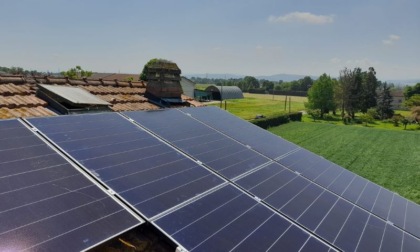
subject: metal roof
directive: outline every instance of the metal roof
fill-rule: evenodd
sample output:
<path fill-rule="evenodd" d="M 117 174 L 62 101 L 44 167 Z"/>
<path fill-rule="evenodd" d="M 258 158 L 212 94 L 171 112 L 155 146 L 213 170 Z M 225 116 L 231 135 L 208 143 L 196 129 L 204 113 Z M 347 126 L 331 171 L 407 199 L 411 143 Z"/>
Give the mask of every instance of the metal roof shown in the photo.
<path fill-rule="evenodd" d="M 60 86 L 40 84 L 39 85 L 41 88 L 46 90 L 57 95 L 64 99 L 73 104 L 98 105 L 111 105 L 111 104 L 103 100 L 92 94 L 87 91 L 77 87 Z"/>
<path fill-rule="evenodd" d="M 244 97 L 242 91 L 239 87 L 235 86 L 212 86 L 214 85 L 207 87 L 205 91 L 213 93 L 213 97 L 213 98 L 218 97 L 214 95 L 214 93 L 215 93 L 221 94 L 221 98 L 224 99 L 243 99 Z"/>

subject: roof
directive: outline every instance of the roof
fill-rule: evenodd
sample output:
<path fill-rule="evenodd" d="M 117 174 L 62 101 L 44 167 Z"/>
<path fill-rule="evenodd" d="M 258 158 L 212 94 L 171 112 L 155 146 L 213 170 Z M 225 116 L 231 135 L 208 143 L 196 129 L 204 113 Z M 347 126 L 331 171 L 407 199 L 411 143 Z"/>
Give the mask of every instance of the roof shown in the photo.
<path fill-rule="evenodd" d="M 111 104 L 81 88 L 77 87 L 62 86 L 52 85 L 40 84 L 39 87 L 55 94 L 67 101 L 74 104 L 84 104 L 105 105 L 109 105 Z"/>
<path fill-rule="evenodd" d="M 207 87 L 205 91 L 214 92 L 221 94 L 222 94 L 222 99 L 240 99 L 244 98 L 242 91 L 239 87 L 235 86 L 216 86 L 212 85 L 208 87 Z"/>
<path fill-rule="evenodd" d="M 110 104 L 110 108 L 114 111 L 126 111 L 149 110 L 159 109 L 159 106 L 151 102 L 144 96 L 147 83 L 142 81 L 127 81 L 96 79 L 82 79 L 74 80 L 67 78 L 47 77 L 4 76 L 0 75 L 0 119 L 14 118 L 19 117 L 31 117 L 50 116 L 57 115 L 57 112 L 52 109 L 46 101 L 36 96 L 37 85 L 41 84 L 45 84 L 66 87 L 77 87 L 88 92 L 98 98 Z M 189 106 L 202 106 L 202 104 L 193 100 L 192 98 L 183 96 L 183 99 L 187 102 Z"/>
<path fill-rule="evenodd" d="M 127 81 L 131 79 L 134 81 L 140 80 L 139 79 L 140 74 L 129 74 L 111 73 L 93 73 L 91 77 L 87 78 L 90 79 L 96 79 L 109 80 L 116 81 L 114 80 L 121 81 Z"/>

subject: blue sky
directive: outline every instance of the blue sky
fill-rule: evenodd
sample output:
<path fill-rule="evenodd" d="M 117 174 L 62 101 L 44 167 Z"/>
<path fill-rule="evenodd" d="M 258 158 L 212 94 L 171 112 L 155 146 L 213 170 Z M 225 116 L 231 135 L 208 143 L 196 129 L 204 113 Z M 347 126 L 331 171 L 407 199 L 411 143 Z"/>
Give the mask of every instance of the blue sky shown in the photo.
<path fill-rule="evenodd" d="M 124 1 L 92 0 L 0 0 L 0 66 L 14 66 L 45 71 L 62 71 L 79 64 L 85 69 L 100 72 L 138 73 L 150 58 L 163 58 L 175 61 L 184 73 L 225 73 L 251 75 L 272 75 L 282 73 L 320 76 L 323 72 L 337 77 L 341 68 L 358 66 L 365 70 L 370 66 L 375 67 L 379 80 L 420 78 L 420 0 L 236 0 L 150 0 Z"/>

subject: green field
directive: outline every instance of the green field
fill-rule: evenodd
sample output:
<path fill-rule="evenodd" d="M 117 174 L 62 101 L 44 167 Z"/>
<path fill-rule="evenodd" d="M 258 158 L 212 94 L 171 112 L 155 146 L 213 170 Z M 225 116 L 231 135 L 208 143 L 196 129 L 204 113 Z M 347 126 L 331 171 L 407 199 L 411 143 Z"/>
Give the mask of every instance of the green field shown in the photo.
<path fill-rule="evenodd" d="M 411 131 L 400 131 L 348 126 L 342 126 L 320 123 L 294 122 L 269 129 L 270 131 L 315 153 L 360 175 L 401 195 L 420 204 L 420 133 Z"/>
<path fill-rule="evenodd" d="M 289 111 L 289 102 L 287 102 L 287 108 L 285 111 L 285 96 L 276 95 L 273 97 L 272 95 L 256 94 L 252 94 L 244 93 L 244 99 L 227 100 L 227 110 L 231 113 L 243 119 L 248 120 L 254 119 L 256 115 L 272 116 L 285 113 Z M 293 112 L 304 110 L 304 103 L 308 99 L 305 97 L 297 97 L 293 96 L 291 99 L 291 107 L 290 111 Z M 216 102 L 208 105 L 220 106 L 220 102 Z M 223 107 L 224 109 L 224 102 Z"/>

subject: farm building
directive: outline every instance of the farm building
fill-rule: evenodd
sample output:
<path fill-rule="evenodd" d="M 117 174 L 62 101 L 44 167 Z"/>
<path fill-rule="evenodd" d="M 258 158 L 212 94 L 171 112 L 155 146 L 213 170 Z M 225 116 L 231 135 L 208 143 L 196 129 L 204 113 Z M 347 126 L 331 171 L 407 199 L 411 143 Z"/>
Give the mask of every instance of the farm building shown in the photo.
<path fill-rule="evenodd" d="M 239 87 L 235 86 L 215 86 L 214 85 L 207 87 L 205 90 L 206 92 L 211 93 L 213 101 L 214 100 L 218 100 L 235 99 L 243 99 L 244 97 L 242 91 Z"/>
<path fill-rule="evenodd" d="M 183 76 L 182 75 L 180 83 L 182 87 L 183 93 L 185 95 L 190 97 L 194 97 L 194 91 L 196 83 L 189 79 Z"/>

